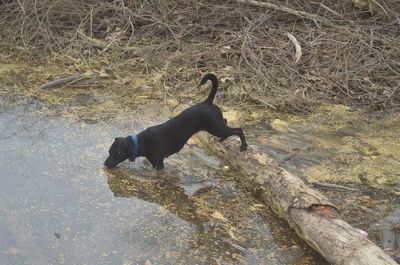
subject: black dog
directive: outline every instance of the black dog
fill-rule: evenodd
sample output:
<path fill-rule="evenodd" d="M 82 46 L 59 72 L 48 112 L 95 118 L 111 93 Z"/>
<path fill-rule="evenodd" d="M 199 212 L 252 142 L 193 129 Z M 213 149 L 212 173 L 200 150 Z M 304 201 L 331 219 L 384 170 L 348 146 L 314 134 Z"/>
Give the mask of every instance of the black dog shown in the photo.
<path fill-rule="evenodd" d="M 203 102 L 197 104 L 185 110 L 175 117 L 159 125 L 150 127 L 140 133 L 136 136 L 130 136 L 122 138 L 116 138 L 109 150 L 109 156 L 103 164 L 108 168 L 117 166 L 119 163 L 127 159 L 134 161 L 136 157 L 145 156 L 155 169 L 164 169 L 163 159 L 181 150 L 190 137 L 194 134 L 200 131 L 205 131 L 224 140 L 229 136 L 236 135 L 240 137 L 241 141 L 240 151 L 247 150 L 247 144 L 243 132 L 241 128 L 232 128 L 228 127 L 220 109 L 213 102 L 217 91 L 218 81 L 215 75 L 206 73 L 199 84 L 202 85 L 211 79 L 212 84 L 212 89 L 207 99 Z"/>

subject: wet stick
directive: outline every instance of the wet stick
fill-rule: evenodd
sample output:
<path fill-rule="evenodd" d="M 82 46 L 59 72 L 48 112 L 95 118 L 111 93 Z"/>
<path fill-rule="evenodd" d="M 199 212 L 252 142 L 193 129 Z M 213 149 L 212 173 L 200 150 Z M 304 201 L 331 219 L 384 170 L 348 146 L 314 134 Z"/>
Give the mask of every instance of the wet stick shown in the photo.
<path fill-rule="evenodd" d="M 348 187 L 340 185 L 330 183 L 320 182 L 316 182 L 312 184 L 315 186 L 318 186 L 324 188 L 333 189 L 337 189 L 353 191 L 360 191 L 357 189 Z"/>
<path fill-rule="evenodd" d="M 278 163 L 267 155 L 256 151 L 251 147 L 245 152 L 239 153 L 238 148 L 239 144 L 237 140 L 227 139 L 222 144 L 214 141 L 210 141 L 202 134 L 195 135 L 204 146 L 237 171 L 237 181 L 260 200 L 272 208 L 274 212 L 286 221 L 306 243 L 317 251 L 332 264 L 373 265 L 393 265 L 397 264 L 392 258 L 376 245 L 365 237 L 364 233 L 342 220 L 335 205 L 321 193 L 308 187 L 300 178 L 279 167 Z"/>

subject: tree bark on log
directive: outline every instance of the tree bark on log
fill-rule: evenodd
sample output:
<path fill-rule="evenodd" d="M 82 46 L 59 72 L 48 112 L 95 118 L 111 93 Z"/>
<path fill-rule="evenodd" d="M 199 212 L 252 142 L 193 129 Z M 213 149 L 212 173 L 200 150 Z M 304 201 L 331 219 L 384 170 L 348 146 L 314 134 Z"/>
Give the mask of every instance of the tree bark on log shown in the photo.
<path fill-rule="evenodd" d="M 332 264 L 361 265 L 393 265 L 397 264 L 390 256 L 368 239 L 358 230 L 341 219 L 337 209 L 332 202 L 321 193 L 310 188 L 299 178 L 279 167 L 278 163 L 265 154 L 258 152 L 250 146 L 247 151 L 239 154 L 239 141 L 227 138 L 222 144 L 210 140 L 202 134 L 197 134 L 196 138 L 211 151 L 237 172 L 236 179 L 246 190 L 250 191 L 259 199 L 273 209 L 275 213 L 285 220 L 307 244 L 316 250 Z"/>

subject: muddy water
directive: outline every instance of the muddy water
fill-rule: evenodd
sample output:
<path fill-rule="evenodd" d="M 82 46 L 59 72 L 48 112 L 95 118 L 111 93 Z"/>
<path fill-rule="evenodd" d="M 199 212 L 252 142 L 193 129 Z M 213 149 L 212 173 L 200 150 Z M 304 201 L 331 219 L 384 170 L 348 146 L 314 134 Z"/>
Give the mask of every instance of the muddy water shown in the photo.
<path fill-rule="evenodd" d="M 166 119 L 168 111 L 158 100 L 144 104 L 139 108 L 129 108 L 114 100 L 119 97 L 101 91 L 81 89 L 52 91 L 45 95 L 33 88 L 10 87 L 2 85 L 0 100 L 0 183 L 0 264 L 246 264 L 325 264 L 323 260 L 296 237 L 294 233 L 265 206 L 249 197 L 230 177 L 235 173 L 224 167 L 221 162 L 192 141 L 178 154 L 166 160 L 166 169 L 160 172 L 153 170 L 145 160 L 139 159 L 135 164 L 123 163 L 118 169 L 106 170 L 102 165 L 113 137 L 127 135 Z"/>

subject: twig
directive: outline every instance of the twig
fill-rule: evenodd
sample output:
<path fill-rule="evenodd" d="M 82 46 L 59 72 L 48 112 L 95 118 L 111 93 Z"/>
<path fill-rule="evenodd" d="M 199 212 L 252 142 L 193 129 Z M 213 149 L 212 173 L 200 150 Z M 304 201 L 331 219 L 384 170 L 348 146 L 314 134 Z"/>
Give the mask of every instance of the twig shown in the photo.
<path fill-rule="evenodd" d="M 390 17 L 390 15 L 389 14 L 384 7 L 375 0 L 371 0 L 372 2 L 382 9 L 385 14 L 386 14 L 389 19 Z"/>
<path fill-rule="evenodd" d="M 105 52 L 113 42 L 115 42 L 116 39 L 114 39 L 110 42 L 108 43 L 104 41 L 98 39 L 92 38 L 88 36 L 80 29 L 77 30 L 78 35 L 85 39 L 88 42 L 94 46 L 102 49 L 103 52 Z M 123 51 L 137 51 L 137 48 L 135 47 L 126 46 L 122 47 L 118 47 Z"/>
<path fill-rule="evenodd" d="M 316 182 L 312 184 L 315 186 L 318 186 L 323 188 L 336 189 L 340 189 L 352 191 L 360 191 L 357 189 L 348 187 L 340 185 L 330 183 L 320 182 Z"/>
<path fill-rule="evenodd" d="M 247 4 L 253 5 L 260 6 L 283 12 L 291 14 L 299 17 L 308 19 L 314 21 L 318 21 L 331 24 L 331 22 L 324 18 L 320 16 L 308 13 L 309 12 L 295 10 L 282 5 L 279 5 L 266 2 L 261 2 L 253 0 L 237 0 L 237 2 Z"/>
<path fill-rule="evenodd" d="M 249 251 L 241 246 L 226 238 L 222 238 L 222 242 L 223 241 L 229 244 L 236 249 L 244 253 L 248 253 Z"/>
<path fill-rule="evenodd" d="M 320 6 L 326 10 L 337 16 L 342 19 L 344 19 L 342 15 L 333 10 L 322 3 L 320 3 Z"/>
<path fill-rule="evenodd" d="M 106 48 L 108 44 L 105 42 L 88 36 L 80 29 L 78 29 L 77 32 L 79 36 L 80 36 L 93 45 L 99 48 L 103 48 L 102 49 Z"/>
<path fill-rule="evenodd" d="M 295 59 L 294 64 L 297 64 L 299 61 L 302 55 L 302 51 L 300 43 L 297 40 L 291 33 L 286 33 L 285 35 L 287 36 L 294 45 L 295 47 Z"/>
<path fill-rule="evenodd" d="M 52 81 L 41 86 L 39 87 L 42 89 L 49 89 L 67 85 L 80 80 L 89 78 L 93 76 L 93 74 L 78 74 L 76 75 L 75 75 L 59 79 Z"/>

